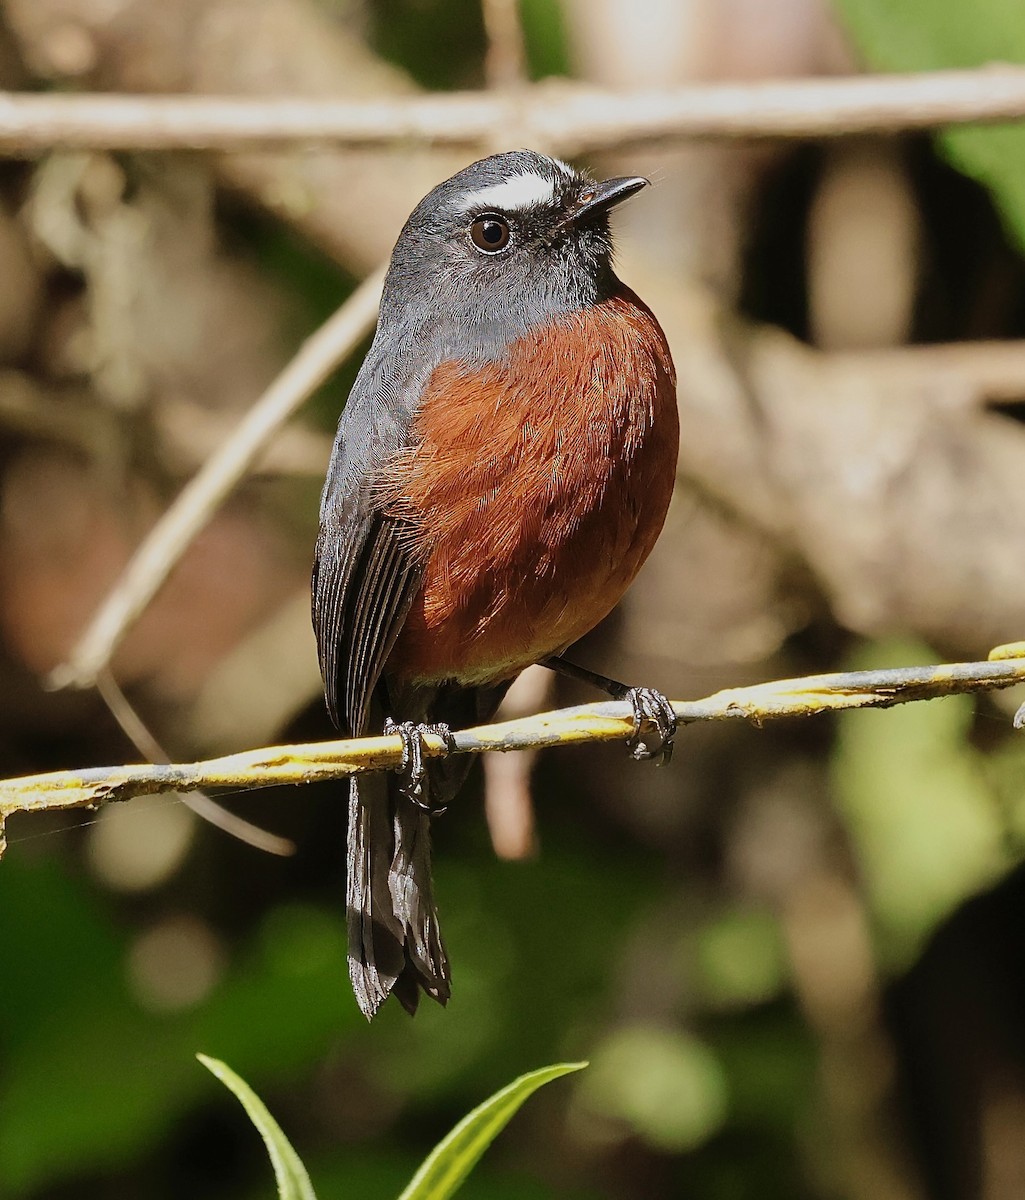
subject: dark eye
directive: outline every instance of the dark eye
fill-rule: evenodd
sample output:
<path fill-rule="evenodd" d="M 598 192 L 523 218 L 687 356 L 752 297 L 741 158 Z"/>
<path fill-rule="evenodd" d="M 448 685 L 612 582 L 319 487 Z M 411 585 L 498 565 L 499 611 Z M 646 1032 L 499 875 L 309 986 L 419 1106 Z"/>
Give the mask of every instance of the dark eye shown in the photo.
<path fill-rule="evenodd" d="M 474 221 L 470 228 L 470 237 L 475 246 L 480 250 L 486 253 L 495 253 L 501 251 L 508 245 L 510 238 L 510 232 L 508 224 L 502 217 L 492 214 L 486 214 Z"/>

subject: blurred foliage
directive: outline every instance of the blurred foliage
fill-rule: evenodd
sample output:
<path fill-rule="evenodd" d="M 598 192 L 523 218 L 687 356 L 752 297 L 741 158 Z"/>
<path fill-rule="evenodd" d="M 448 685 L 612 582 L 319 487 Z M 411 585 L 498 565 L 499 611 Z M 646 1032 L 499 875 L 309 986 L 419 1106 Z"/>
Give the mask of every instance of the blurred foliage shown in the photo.
<path fill-rule="evenodd" d="M 561 8 L 557 0 L 520 0 L 520 9 L 529 66 L 532 78 L 541 79 L 546 77 L 571 74 L 571 65 L 566 31 Z"/>
<path fill-rule="evenodd" d="M 620 1120 L 655 1147 L 671 1152 L 688 1151 L 702 1144 L 725 1124 L 728 1108 L 726 1075 L 714 1052 L 699 1039 L 674 1029 L 638 1026 L 618 1029 L 594 1049 L 592 1071 L 586 1078 L 578 1096 L 581 1107 L 600 1119 Z"/>
<path fill-rule="evenodd" d="M 778 923 L 766 909 L 729 908 L 724 906 L 723 910 L 697 931 L 695 986 L 699 988 L 703 1002 L 712 1008 L 742 1008 L 777 998 L 786 984 L 785 949 L 780 939 Z"/>
<path fill-rule="evenodd" d="M 1012 865 L 1004 846 L 1004 820 L 986 778 L 983 757 L 970 743 L 975 708 L 969 696 L 952 696 L 928 703 L 900 706 L 892 711 L 842 714 L 838 722 L 838 744 L 832 763 L 836 799 L 856 851 L 881 944 L 893 966 L 908 966 L 937 925 L 964 899 L 994 881 Z M 862 649 L 850 669 L 872 669 L 896 662 L 912 664 L 936 660 L 925 646 L 886 642 Z"/>
<path fill-rule="evenodd" d="M 600 1035 L 611 952 L 641 934 L 664 887 L 651 879 L 641 854 L 611 856 L 590 838 L 575 849 L 554 833 L 542 858 L 527 864 L 501 864 L 480 851 L 443 850 L 436 868 L 449 948 L 459 965 L 457 990 L 447 1010 L 426 1006 L 414 1022 L 387 1007 L 370 1028 L 360 1018 L 345 982 L 344 931 L 335 908 L 276 901 L 237 946 L 220 979 L 200 1001 L 180 1011 L 154 1012 L 132 983 L 132 931 L 117 920 L 109 902 L 58 858 L 28 856 L 16 833 L 0 874 L 0 906 L 8 923 L 0 1017 L 4 1069 L 0 1092 L 0 1159 L 5 1197 L 33 1194 L 44 1182 L 114 1169 L 151 1147 L 203 1096 L 190 1056 L 201 1045 L 237 1063 L 262 1088 L 285 1088 L 320 1061 L 343 1056 L 358 1062 L 364 1119 L 375 1129 L 398 1100 L 416 1117 L 417 1142 L 439 1130 L 485 1081 L 507 1076 L 528 1060 L 567 1050 L 594 1049 L 593 1081 L 579 1094 L 574 1121 L 601 1131 L 611 1120 L 661 1154 L 707 1144 L 718 1159 L 713 1137 L 729 1116 L 769 1132 L 764 1152 L 775 1162 L 786 1143 L 795 1095 L 809 1087 L 809 1061 L 798 1019 L 785 1009 L 754 1025 L 735 1016 L 779 993 L 781 970 L 775 926 L 766 913 L 712 910 L 680 964 L 724 1012 L 701 1040 L 673 1029 L 628 1025 Z M 329 1156 L 314 1145 L 303 1153 L 325 1194 L 388 1194 L 413 1172 L 414 1152 L 373 1154 L 371 1143 Z M 529 1178 L 484 1172 L 463 1195 L 546 1197 L 556 1195 Z"/>
<path fill-rule="evenodd" d="M 5 1195 L 23 1195 L 46 1180 L 117 1164 L 152 1142 L 174 1117 L 201 1095 L 202 1080 L 197 1080 L 190 1060 L 196 1046 L 211 1046 L 263 1079 L 287 1077 L 359 1019 L 336 985 L 338 963 L 344 951 L 344 935 L 331 915 L 287 904 L 273 910 L 206 1001 L 186 1013 L 149 1011 L 132 992 L 128 975 L 129 940 L 94 893 L 52 860 L 29 862 L 12 852 L 0 872 L 0 907 L 5 915 L 2 1027 L 3 1075 L 0 1084 L 0 1163 Z"/>
<path fill-rule="evenodd" d="M 485 44 L 480 5 L 473 0 L 426 0 L 412 5 L 401 0 L 379 0 L 372 7 L 371 42 L 382 57 L 401 66 L 424 88 L 447 89 L 475 87 L 481 83 L 481 67 Z"/>
<path fill-rule="evenodd" d="M 483 83 L 484 30 L 479 0 L 424 0 L 412 4 L 402 0 L 377 0 L 373 7 L 372 42 L 383 57 L 403 67 L 423 87 L 434 89 L 469 88 Z M 557 0 L 520 0 L 520 10 L 530 74 L 533 79 L 569 74 L 569 57 L 562 11 Z"/>
<path fill-rule="evenodd" d="M 949 68 L 968 68 L 993 63 L 1025 63 L 1025 19 L 1018 0 L 979 0 L 971 5 L 949 0 L 838 0 L 837 6 L 870 66 L 887 71 L 914 71 Z M 991 189 L 1009 230 L 1020 246 L 1025 248 L 1025 127 L 1018 123 L 987 127 L 949 129 L 937 137 L 951 163 Z"/>

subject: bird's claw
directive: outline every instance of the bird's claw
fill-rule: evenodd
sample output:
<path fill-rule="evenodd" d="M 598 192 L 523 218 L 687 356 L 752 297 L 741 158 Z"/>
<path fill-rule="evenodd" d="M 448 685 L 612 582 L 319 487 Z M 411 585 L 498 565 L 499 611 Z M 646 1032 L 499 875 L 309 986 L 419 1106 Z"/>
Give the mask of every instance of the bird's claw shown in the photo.
<path fill-rule="evenodd" d="M 427 775 L 423 753 L 423 740 L 426 735 L 436 735 L 444 741 L 449 751 L 453 750 L 455 745 L 452 733 L 448 725 L 441 723 L 394 722 L 390 717 L 385 719 L 383 731 L 385 735 L 398 735 L 402 741 L 402 761 L 396 772 L 406 776 L 401 786 L 402 794 L 420 809 L 433 815 L 439 815 L 445 811 L 445 807 L 432 807 L 426 798 L 424 785 Z"/>
<path fill-rule="evenodd" d="M 672 759 L 673 741 L 679 723 L 672 705 L 663 694 L 654 689 L 643 687 L 631 687 L 624 697 L 632 705 L 635 729 L 627 744 L 633 758 L 637 761 L 655 759 L 658 765 L 665 765 Z"/>

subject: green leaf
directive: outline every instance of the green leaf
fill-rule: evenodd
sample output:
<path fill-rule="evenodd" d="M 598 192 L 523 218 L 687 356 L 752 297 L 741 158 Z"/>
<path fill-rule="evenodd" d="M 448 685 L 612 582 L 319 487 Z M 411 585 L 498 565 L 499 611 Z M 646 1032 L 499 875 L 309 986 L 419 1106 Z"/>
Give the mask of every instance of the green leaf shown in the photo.
<path fill-rule="evenodd" d="M 242 1104 L 264 1141 L 273 1165 L 280 1200 L 316 1200 L 310 1179 L 302 1162 L 274 1119 L 254 1091 L 223 1062 L 198 1053 L 197 1059 L 232 1091 Z"/>
<path fill-rule="evenodd" d="M 429 1155 L 398 1200 L 446 1200 L 455 1193 L 492 1141 L 531 1094 L 547 1083 L 566 1074 L 584 1069 L 586 1062 L 554 1065 L 523 1075 L 495 1094 L 460 1121 Z"/>
<path fill-rule="evenodd" d="M 982 66 L 994 62 L 1025 63 L 1025 19 L 1018 0 L 915 0 L 837 0 L 837 7 L 856 44 L 872 68 L 887 71 L 919 71 Z M 1025 124 L 1018 122 L 999 125 L 948 129 L 937 137 L 941 149 L 955 167 L 989 188 L 1018 247 L 1025 248 Z"/>

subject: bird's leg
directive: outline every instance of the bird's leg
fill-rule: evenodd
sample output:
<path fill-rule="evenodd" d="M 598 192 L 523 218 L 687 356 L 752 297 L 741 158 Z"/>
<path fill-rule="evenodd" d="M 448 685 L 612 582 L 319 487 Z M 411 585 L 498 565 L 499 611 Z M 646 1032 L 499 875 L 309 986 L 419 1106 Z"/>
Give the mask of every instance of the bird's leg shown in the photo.
<path fill-rule="evenodd" d="M 633 758 L 637 760 L 656 759 L 659 765 L 668 763 L 672 757 L 673 741 L 678 725 L 676 714 L 669 700 L 657 690 L 645 687 L 632 687 L 572 663 L 560 656 L 553 656 L 542 661 L 542 665 L 577 681 L 590 684 L 615 699 L 629 701 L 633 709 L 634 732 L 627 744 Z"/>
<path fill-rule="evenodd" d="M 433 808 L 424 796 L 427 773 L 423 755 L 423 737 L 429 734 L 441 737 L 450 752 L 455 748 L 454 738 L 448 725 L 443 723 L 430 724 L 409 721 L 397 723 L 389 717 L 384 720 L 383 734 L 388 735 L 397 734 L 402 740 L 402 762 L 396 771 L 406 777 L 401 785 L 401 793 L 419 808 L 433 815 L 439 815 L 445 811 L 445 807 Z"/>

